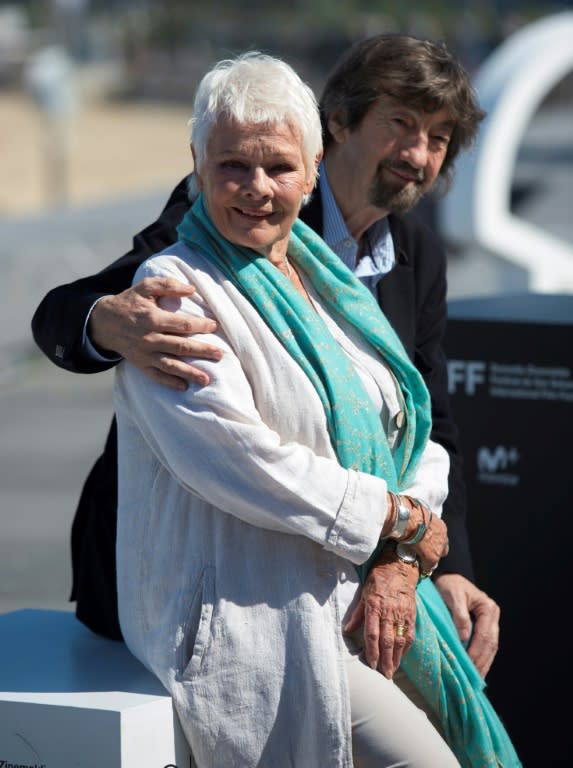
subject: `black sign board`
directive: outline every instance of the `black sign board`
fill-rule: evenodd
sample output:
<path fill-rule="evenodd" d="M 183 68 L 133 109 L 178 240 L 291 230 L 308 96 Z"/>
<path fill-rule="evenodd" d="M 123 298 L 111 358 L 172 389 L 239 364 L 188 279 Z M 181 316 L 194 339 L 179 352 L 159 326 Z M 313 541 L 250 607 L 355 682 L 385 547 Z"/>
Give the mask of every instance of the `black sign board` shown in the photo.
<path fill-rule="evenodd" d="M 487 680 L 489 696 L 506 725 L 526 768 L 561 765 L 569 750 L 570 725 L 563 726 L 568 701 L 571 658 L 569 629 L 571 602 L 572 528 L 573 430 L 573 296 L 528 295 L 450 302 L 446 347 L 452 405 L 460 436 L 468 492 L 470 540 L 478 584 L 501 605 L 501 647 Z"/>

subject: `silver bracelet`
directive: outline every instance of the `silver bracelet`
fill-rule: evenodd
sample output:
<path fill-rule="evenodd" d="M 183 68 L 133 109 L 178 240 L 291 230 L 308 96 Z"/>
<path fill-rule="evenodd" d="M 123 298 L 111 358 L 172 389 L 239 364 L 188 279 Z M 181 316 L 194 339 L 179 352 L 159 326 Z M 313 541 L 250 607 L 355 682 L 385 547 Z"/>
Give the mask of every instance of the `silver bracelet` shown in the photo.
<path fill-rule="evenodd" d="M 400 540 L 403 536 L 410 518 L 411 510 L 403 501 L 401 496 L 391 493 L 391 496 L 396 506 L 397 514 L 392 529 L 388 535 L 389 538 Z"/>
<path fill-rule="evenodd" d="M 428 528 L 431 523 L 432 515 L 432 510 L 424 505 L 416 499 L 413 499 L 420 508 L 422 517 L 422 522 L 418 526 L 414 534 L 408 539 L 403 541 L 404 544 L 409 545 L 414 545 L 419 543 L 424 537 Z M 424 510 L 429 509 L 429 515 L 428 522 L 426 525 Z"/>

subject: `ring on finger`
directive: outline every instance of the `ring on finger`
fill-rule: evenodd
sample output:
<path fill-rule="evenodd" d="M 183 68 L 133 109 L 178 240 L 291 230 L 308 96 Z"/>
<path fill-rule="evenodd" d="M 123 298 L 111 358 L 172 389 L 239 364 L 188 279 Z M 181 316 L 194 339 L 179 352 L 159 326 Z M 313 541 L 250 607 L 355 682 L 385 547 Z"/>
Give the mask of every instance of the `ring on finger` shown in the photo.
<path fill-rule="evenodd" d="M 420 569 L 420 579 L 424 579 L 432 576 L 434 571 L 435 571 L 437 566 L 435 566 L 428 571 Z"/>

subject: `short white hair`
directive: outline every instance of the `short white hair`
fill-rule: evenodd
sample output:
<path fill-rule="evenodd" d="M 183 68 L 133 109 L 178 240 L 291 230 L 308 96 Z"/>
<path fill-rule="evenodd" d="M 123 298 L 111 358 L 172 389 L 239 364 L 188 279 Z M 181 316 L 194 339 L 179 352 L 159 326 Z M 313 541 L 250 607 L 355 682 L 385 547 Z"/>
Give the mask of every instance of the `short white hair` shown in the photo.
<path fill-rule="evenodd" d="M 305 168 L 315 181 L 317 176 L 316 160 L 322 153 L 322 132 L 317 101 L 311 89 L 286 62 L 253 50 L 232 59 L 221 60 L 204 76 L 198 87 L 194 101 L 193 116 L 189 122 L 197 169 L 199 173 L 205 159 L 210 132 L 220 117 L 224 116 L 241 124 L 266 124 L 273 125 L 285 123 L 300 132 Z"/>

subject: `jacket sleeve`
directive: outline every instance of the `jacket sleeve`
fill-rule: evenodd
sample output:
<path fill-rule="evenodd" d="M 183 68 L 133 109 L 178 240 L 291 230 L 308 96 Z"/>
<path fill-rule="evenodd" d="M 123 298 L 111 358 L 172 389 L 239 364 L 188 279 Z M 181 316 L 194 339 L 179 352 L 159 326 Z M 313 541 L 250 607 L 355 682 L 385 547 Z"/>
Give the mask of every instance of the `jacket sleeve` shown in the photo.
<path fill-rule="evenodd" d="M 449 491 L 443 510 L 443 518 L 448 527 L 450 547 L 449 554 L 441 560 L 436 573 L 456 572 L 474 581 L 474 573 L 466 518 L 467 510 L 466 488 L 463 476 L 463 461 L 458 442 L 458 431 L 452 415 L 448 390 L 447 362 L 443 346 L 443 341 L 447 319 L 447 279 L 446 275 L 447 259 L 442 243 L 431 230 L 418 222 L 411 214 L 400 219 L 396 229 L 397 239 L 410 260 L 410 266 L 413 270 L 415 290 L 415 323 L 413 349 L 409 350 L 416 366 L 422 375 L 430 393 L 432 405 L 432 439 L 444 447 L 450 456 Z"/>
<path fill-rule="evenodd" d="M 98 361 L 89 356 L 83 346 L 83 334 L 86 320 L 95 301 L 105 295 L 116 294 L 128 288 L 139 264 L 177 239 L 176 227 L 189 206 L 186 181 L 184 177 L 173 191 L 158 219 L 135 236 L 132 249 L 100 272 L 57 287 L 49 291 L 38 306 L 32 318 L 32 331 L 35 342 L 45 355 L 56 365 L 70 371 L 80 373 L 96 373 L 113 367 L 117 361 Z"/>

